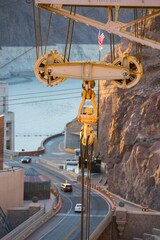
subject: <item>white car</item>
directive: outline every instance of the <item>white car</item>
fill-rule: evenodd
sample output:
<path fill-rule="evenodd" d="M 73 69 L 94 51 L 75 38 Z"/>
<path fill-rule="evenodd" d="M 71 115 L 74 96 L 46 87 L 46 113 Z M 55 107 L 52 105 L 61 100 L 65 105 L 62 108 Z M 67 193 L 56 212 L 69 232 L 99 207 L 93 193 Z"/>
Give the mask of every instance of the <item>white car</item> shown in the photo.
<path fill-rule="evenodd" d="M 78 165 L 79 161 L 78 161 L 75 159 L 69 160 L 71 159 L 67 159 L 66 162 L 67 165 Z"/>
<path fill-rule="evenodd" d="M 75 212 L 82 212 L 82 204 L 81 203 L 77 203 L 75 207 Z M 85 211 L 85 207 L 83 207 L 83 211 Z"/>

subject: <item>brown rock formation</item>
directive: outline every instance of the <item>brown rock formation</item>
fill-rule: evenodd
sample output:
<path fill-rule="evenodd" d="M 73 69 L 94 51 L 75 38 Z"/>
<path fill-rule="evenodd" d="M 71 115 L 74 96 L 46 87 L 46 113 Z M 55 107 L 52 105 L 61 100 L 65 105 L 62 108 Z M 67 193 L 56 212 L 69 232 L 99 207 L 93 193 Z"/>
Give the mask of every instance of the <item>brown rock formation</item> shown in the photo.
<path fill-rule="evenodd" d="M 101 81 L 100 86 L 99 134 L 99 145 L 100 151 L 103 157 L 103 161 L 107 164 L 108 180 L 110 190 L 131 201 L 141 204 L 148 204 L 152 209 L 160 210 L 160 126 L 160 51 L 147 47 L 143 47 L 142 56 L 142 63 L 144 71 L 142 79 L 135 87 L 126 90 L 122 89 L 119 89 L 109 82 Z M 153 29 L 146 34 L 154 36 L 157 40 L 160 26 L 158 22 L 160 18 L 157 18 L 151 29 Z M 124 39 L 121 44 L 122 49 L 125 49 L 128 43 Z"/>

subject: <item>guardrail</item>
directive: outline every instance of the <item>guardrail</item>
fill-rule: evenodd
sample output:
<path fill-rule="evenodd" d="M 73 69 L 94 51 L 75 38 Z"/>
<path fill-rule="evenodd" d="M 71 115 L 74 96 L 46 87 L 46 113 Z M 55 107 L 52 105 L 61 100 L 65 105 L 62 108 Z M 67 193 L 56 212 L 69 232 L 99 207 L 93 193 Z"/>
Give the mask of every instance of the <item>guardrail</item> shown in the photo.
<path fill-rule="evenodd" d="M 42 225 L 46 222 L 52 217 L 55 216 L 60 209 L 62 205 L 62 202 L 60 196 L 58 198 L 58 202 L 51 210 L 46 213 L 45 214 L 45 209 L 43 208 L 35 214 L 28 219 L 13 230 L 1 239 L 2 240 L 23 240 L 30 235 Z"/>
<path fill-rule="evenodd" d="M 113 215 L 113 211 L 112 211 L 107 215 L 106 216 L 103 220 L 98 226 L 95 231 L 91 234 L 90 239 L 91 240 L 97 240 L 101 235 L 104 231 L 109 225 L 112 221 Z"/>
<path fill-rule="evenodd" d="M 116 206 L 116 202 L 115 199 L 109 191 L 105 188 L 96 184 L 92 184 L 91 182 L 90 186 L 93 190 L 97 191 L 103 195 L 105 197 L 106 197 L 110 204 L 113 210 L 115 210 Z M 81 182 L 81 178 L 80 175 L 77 179 L 78 182 Z M 87 179 L 85 179 L 84 183 L 87 187 Z"/>
<path fill-rule="evenodd" d="M 106 189 L 102 187 L 95 184 L 91 184 L 91 188 L 98 191 L 99 192 L 105 197 L 107 198 L 107 201 L 108 199 L 113 210 L 115 210 L 116 206 L 116 202 L 114 198 L 110 192 Z"/>

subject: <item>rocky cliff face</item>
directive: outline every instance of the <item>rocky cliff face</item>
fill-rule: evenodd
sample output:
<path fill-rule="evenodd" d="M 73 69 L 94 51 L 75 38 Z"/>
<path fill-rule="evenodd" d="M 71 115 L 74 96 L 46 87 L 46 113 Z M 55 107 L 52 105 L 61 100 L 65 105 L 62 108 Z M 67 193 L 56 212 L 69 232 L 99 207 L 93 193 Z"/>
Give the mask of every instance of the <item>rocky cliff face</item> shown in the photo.
<path fill-rule="evenodd" d="M 102 81 L 100 84 L 100 104 L 99 127 L 99 145 L 103 158 L 103 160 L 106 164 L 106 170 L 108 173 L 108 180 L 109 190 L 120 195 L 125 198 L 136 203 L 143 204 L 148 204 L 152 209 L 160 210 L 160 126 L 160 51 L 145 47 L 143 47 L 142 56 L 142 61 L 144 72 L 142 79 L 135 87 L 126 90 L 122 89 L 118 89 L 112 84 Z M 152 30 L 149 34 L 155 35 L 155 39 L 159 30 L 159 26 L 157 23 L 160 19 L 157 19 Z M 121 47 L 123 48 L 128 45 L 126 40 L 121 42 Z"/>

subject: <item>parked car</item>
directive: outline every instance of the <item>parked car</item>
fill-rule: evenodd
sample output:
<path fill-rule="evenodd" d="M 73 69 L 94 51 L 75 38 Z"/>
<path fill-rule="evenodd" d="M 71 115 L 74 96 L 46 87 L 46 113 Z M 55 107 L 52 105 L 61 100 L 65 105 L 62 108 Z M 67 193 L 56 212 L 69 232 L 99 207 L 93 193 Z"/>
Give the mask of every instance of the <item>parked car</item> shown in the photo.
<path fill-rule="evenodd" d="M 62 183 L 61 186 L 61 190 L 65 192 L 72 192 L 72 185 L 68 183 Z"/>
<path fill-rule="evenodd" d="M 77 203 L 75 206 L 75 212 L 82 212 L 82 204 L 81 203 Z M 83 207 L 83 211 L 85 211 L 85 207 Z"/>
<path fill-rule="evenodd" d="M 21 163 L 30 163 L 32 160 L 33 159 L 29 156 L 25 156 L 21 159 Z"/>

